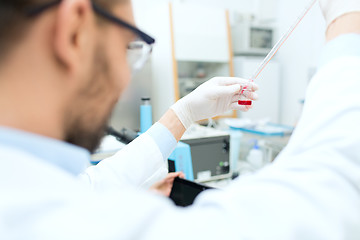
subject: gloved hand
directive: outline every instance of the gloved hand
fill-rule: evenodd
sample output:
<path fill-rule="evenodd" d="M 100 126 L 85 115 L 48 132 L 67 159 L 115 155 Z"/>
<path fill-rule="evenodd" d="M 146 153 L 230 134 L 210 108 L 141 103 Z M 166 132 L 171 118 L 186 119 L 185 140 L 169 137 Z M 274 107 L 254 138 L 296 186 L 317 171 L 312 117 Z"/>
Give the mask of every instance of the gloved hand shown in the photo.
<path fill-rule="evenodd" d="M 327 27 L 335 20 L 339 17 L 345 14 L 353 12 L 360 12 L 360 1 L 358 0 L 319 0 L 320 6 L 323 12 L 327 25 Z"/>
<path fill-rule="evenodd" d="M 217 116 L 230 110 L 235 110 L 248 111 L 252 106 L 244 106 L 238 105 L 238 101 L 242 92 L 248 99 L 255 100 L 257 99 L 257 94 L 253 92 L 258 89 L 257 85 L 248 80 L 239 78 L 227 78 L 217 77 L 219 78 L 214 78 L 206 82 L 193 91 L 193 92 L 181 99 L 171 107 L 186 129 L 190 126 L 193 122 Z M 246 88 L 246 91 L 241 91 Z"/>

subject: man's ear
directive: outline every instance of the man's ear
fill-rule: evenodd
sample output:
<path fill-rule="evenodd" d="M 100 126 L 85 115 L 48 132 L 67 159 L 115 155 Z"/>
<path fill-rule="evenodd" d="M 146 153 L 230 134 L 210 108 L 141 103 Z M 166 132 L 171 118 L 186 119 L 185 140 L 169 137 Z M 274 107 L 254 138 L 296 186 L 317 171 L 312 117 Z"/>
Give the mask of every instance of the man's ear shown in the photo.
<path fill-rule="evenodd" d="M 94 24 L 94 14 L 92 10 L 91 2 L 88 0 L 63 0 L 60 4 L 57 13 L 55 24 L 54 35 L 53 39 L 54 43 L 54 53 L 56 57 L 69 71 L 73 71 L 76 66 L 80 64 L 87 56 L 91 50 L 93 40 Z"/>

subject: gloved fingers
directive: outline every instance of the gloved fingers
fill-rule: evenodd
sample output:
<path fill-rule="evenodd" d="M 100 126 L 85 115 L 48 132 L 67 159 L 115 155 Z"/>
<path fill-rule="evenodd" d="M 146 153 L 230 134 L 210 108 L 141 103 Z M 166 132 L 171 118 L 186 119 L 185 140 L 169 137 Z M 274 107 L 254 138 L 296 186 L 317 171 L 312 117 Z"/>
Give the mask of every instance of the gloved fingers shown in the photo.
<path fill-rule="evenodd" d="M 234 102 L 236 102 L 243 96 L 241 94 L 237 94 L 233 96 L 231 100 L 232 104 Z"/>
<path fill-rule="evenodd" d="M 239 105 L 237 101 L 235 102 L 234 102 L 230 105 L 230 109 L 233 110 L 239 110 L 243 112 L 245 112 L 249 111 L 252 107 L 252 105 L 244 106 L 246 105 Z"/>
<path fill-rule="evenodd" d="M 215 93 L 217 97 L 226 96 L 230 96 L 239 93 L 241 89 L 240 85 L 236 84 L 237 85 L 221 86 L 217 87 L 215 91 L 217 92 Z"/>
<path fill-rule="evenodd" d="M 253 91 L 253 92 L 258 90 L 259 88 L 257 84 L 253 82 L 248 83 L 246 86 L 243 87 L 244 90 Z"/>
<path fill-rule="evenodd" d="M 237 94 L 233 96 L 230 106 L 231 109 L 236 110 L 247 111 L 251 109 L 252 107 L 252 105 L 239 105 L 238 102 L 241 98 L 244 98 L 244 95 L 238 94 Z M 245 96 L 250 100 L 255 101 L 257 98 L 257 94 L 253 93 L 255 95 L 251 96 L 254 98 L 247 97 L 251 95 Z"/>
<path fill-rule="evenodd" d="M 258 94 L 254 93 L 256 92 L 244 91 L 243 94 L 239 94 L 239 93 L 234 95 L 231 100 L 232 100 L 232 102 L 238 101 L 239 99 L 244 97 L 251 100 L 258 100 Z"/>
<path fill-rule="evenodd" d="M 246 98 L 253 100 L 258 100 L 258 94 L 257 94 L 254 92 L 248 91 L 244 91 L 243 94 Z"/>
<path fill-rule="evenodd" d="M 218 77 L 213 79 L 220 85 L 223 86 L 236 85 L 234 84 L 245 85 L 251 83 L 251 81 L 247 79 L 232 77 Z"/>
<path fill-rule="evenodd" d="M 222 78 L 218 77 L 219 78 L 215 78 L 215 79 L 220 86 L 227 86 L 239 84 L 240 85 L 242 89 L 246 89 L 252 91 L 257 91 L 258 89 L 258 85 L 250 80 L 241 78 L 227 77 Z"/>

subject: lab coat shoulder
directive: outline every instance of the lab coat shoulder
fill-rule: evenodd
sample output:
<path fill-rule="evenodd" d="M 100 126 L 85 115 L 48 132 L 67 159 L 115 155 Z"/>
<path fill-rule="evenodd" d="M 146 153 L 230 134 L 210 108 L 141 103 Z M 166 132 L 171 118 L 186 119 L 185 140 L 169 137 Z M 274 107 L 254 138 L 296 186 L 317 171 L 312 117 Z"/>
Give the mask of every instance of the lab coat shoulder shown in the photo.
<path fill-rule="evenodd" d="M 167 163 L 153 138 L 146 133 L 144 133 L 128 145 L 113 156 L 100 162 L 98 165 L 88 168 L 85 173 L 80 176 L 83 180 L 89 183 L 92 189 L 96 191 L 101 191 L 113 189 L 120 189 L 122 185 L 131 185 L 136 187 L 147 188 L 156 182 L 164 178 L 168 172 Z"/>
<path fill-rule="evenodd" d="M 55 189 L 74 181 L 78 182 L 77 187 L 83 188 L 85 185 L 78 181 L 76 177 L 68 172 L 45 160 L 37 157 L 27 152 L 20 149 L 7 146 L 0 145 L 0 161 L 1 165 L 0 170 L 0 189 L 6 191 L 16 191 L 16 189 L 31 189 L 35 187 L 43 187 L 51 189 Z M 74 186 L 76 185 L 72 184 L 70 185 Z"/>
<path fill-rule="evenodd" d="M 293 162 L 285 160 L 291 156 L 304 156 L 303 159 L 309 159 L 307 166 L 314 166 L 331 168 L 349 177 L 353 183 L 359 184 L 358 179 L 360 164 L 359 156 L 360 135 L 357 130 L 360 120 L 360 99 L 358 91 L 360 88 L 360 57 L 342 57 L 332 62 L 321 68 L 310 84 L 307 94 L 303 114 L 295 131 L 287 147 L 280 156 L 278 160 L 285 164 L 293 164 Z"/>

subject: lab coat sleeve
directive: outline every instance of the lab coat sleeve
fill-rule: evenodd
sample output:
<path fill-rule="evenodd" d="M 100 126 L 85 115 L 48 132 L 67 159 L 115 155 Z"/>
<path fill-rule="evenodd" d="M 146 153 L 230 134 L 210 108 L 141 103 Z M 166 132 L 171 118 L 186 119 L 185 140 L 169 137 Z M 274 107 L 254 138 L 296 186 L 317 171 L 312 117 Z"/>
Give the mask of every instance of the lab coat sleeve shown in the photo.
<path fill-rule="evenodd" d="M 156 126 L 143 134 L 113 156 L 100 162 L 98 165 L 88 168 L 85 173 L 80 176 L 81 179 L 89 184 L 92 189 L 96 191 L 100 191 L 118 189 L 123 185 L 131 185 L 135 187 L 148 188 L 156 182 L 164 178 L 168 174 L 167 158 L 176 146 L 176 141 L 167 141 L 172 143 L 164 148 L 158 140 L 158 136 L 163 134 L 165 138 L 169 133 L 167 129 L 160 129 Z M 154 137 L 154 131 L 158 131 L 156 135 Z"/>

